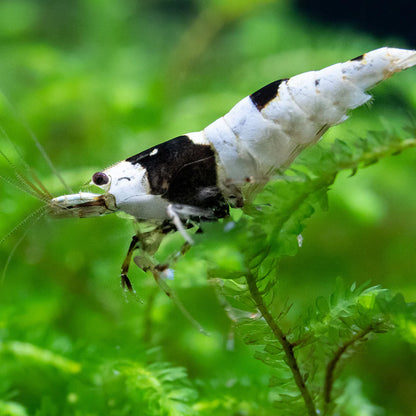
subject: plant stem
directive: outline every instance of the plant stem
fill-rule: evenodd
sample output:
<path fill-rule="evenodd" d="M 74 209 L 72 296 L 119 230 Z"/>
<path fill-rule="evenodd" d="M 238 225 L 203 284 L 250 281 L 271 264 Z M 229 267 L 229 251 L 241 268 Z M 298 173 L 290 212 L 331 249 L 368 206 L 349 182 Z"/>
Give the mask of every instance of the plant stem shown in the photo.
<path fill-rule="evenodd" d="M 324 415 L 327 415 L 329 410 L 329 405 L 331 402 L 331 396 L 334 379 L 334 374 L 336 367 L 342 356 L 346 351 L 346 350 L 352 346 L 357 342 L 363 339 L 369 333 L 375 328 L 371 325 L 354 335 L 351 339 L 347 341 L 339 347 L 332 358 L 328 363 L 326 369 L 325 379 L 324 386 Z"/>
<path fill-rule="evenodd" d="M 293 350 L 294 346 L 287 338 L 267 308 L 257 286 L 255 277 L 251 272 L 247 272 L 246 279 L 250 293 L 258 309 L 282 347 L 286 357 L 286 362 L 292 373 L 296 384 L 303 398 L 309 416 L 317 416 L 317 414 L 314 403 L 301 373 Z"/>

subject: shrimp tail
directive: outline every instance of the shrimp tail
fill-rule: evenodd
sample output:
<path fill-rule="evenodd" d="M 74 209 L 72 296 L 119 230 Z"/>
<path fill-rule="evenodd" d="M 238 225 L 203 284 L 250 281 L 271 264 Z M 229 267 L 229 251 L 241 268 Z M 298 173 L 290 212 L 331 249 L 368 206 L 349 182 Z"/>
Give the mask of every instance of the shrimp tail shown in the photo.
<path fill-rule="evenodd" d="M 398 56 L 398 60 L 395 64 L 399 71 L 407 69 L 416 65 L 416 51 L 414 50 L 410 50 L 398 49 L 386 48 L 390 51 L 394 51 L 397 56 Z"/>
<path fill-rule="evenodd" d="M 346 79 L 352 82 L 358 87 L 364 90 L 371 88 L 380 82 L 389 78 L 396 73 L 404 70 L 416 65 L 416 50 L 411 50 L 399 49 L 395 48 L 383 47 L 364 54 L 344 63 L 340 64 L 342 68 L 342 72 Z"/>

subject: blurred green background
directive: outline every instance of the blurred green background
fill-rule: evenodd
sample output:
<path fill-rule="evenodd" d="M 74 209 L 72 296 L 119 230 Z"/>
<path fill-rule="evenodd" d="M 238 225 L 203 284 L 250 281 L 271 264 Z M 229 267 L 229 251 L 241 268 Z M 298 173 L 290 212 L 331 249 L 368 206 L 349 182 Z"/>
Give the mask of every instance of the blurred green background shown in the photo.
<path fill-rule="evenodd" d="M 230 109 L 238 100 L 271 81 L 343 61 L 380 46 L 411 47 L 408 39 L 393 31 L 375 35 L 347 22 L 331 25 L 331 17 L 315 20 L 300 9 L 301 2 L 262 0 L 183 0 L 175 1 L 91 0 L 68 2 L 57 1 L 0 0 L 0 88 L 4 95 L 0 100 L 0 126 L 17 146 L 21 155 L 55 196 L 65 191 L 30 138 L 33 131 L 63 177 L 78 192 L 94 172 L 167 139 L 201 129 Z M 101 218 L 64 220 L 29 219 L 0 245 L 0 264 L 4 265 L 23 233 L 28 232 L 14 253 L 0 285 L 0 401 L 17 404 L 13 411 L 23 414 L 153 414 L 135 410 L 134 402 L 121 401 L 112 370 L 113 362 L 130 361 L 147 366 L 164 362 L 186 368 L 192 388 L 199 395 L 192 399 L 202 414 L 252 415 L 275 414 L 267 399 L 268 368 L 252 358 L 249 350 L 236 339 L 234 350 L 226 349 L 231 326 L 198 260 L 180 263 L 173 284 L 185 305 L 210 333 L 210 338 L 198 333 L 163 294 L 159 294 L 150 278 L 133 266 L 130 276 L 143 302 L 127 301 L 119 286 L 119 270 L 133 232 L 132 223 L 114 215 Z M 329 294 L 338 275 L 350 283 L 370 281 L 403 293 L 407 301 L 416 301 L 416 210 L 415 175 L 416 151 L 409 151 L 359 172 L 355 177 L 340 176 L 331 190 L 329 211 L 317 213 L 309 222 L 300 254 L 281 263 L 279 287 L 280 299 L 289 299 L 294 312 L 306 309 L 317 296 Z M 388 334 L 368 343 L 344 370 L 349 377 L 361 379 L 364 395 L 379 408 L 361 414 L 416 415 L 416 359 L 415 348 Z M 416 71 L 408 70 L 374 89 L 374 104 L 355 110 L 350 120 L 327 133 L 325 141 L 365 136 L 368 130 L 402 130 L 414 116 L 416 105 Z M 5 235 L 42 204 L 2 181 L 0 211 L 0 237 Z M 0 147 L 20 169 L 23 163 L 3 133 Z M 10 166 L 2 159 L 0 175 L 11 176 Z"/>

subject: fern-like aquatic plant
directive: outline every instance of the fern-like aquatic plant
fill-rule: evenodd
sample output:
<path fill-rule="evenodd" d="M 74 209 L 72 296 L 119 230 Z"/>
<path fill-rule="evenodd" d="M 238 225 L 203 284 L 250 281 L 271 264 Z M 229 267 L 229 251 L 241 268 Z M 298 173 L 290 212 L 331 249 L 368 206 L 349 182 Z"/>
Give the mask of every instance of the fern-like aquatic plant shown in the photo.
<path fill-rule="evenodd" d="M 195 400 L 197 396 L 197 392 L 191 385 L 185 369 L 181 367 L 175 367 L 167 363 L 159 362 L 147 365 L 141 363 L 130 361 L 125 362 L 118 362 L 109 368 L 108 377 L 105 382 L 106 384 L 117 385 L 121 392 L 119 395 L 115 394 L 113 388 L 109 389 L 110 395 L 119 399 L 125 400 L 126 414 L 161 415 L 171 416 L 192 415 L 196 414 L 193 409 L 192 404 Z M 123 408 L 122 403 L 117 403 L 116 408 Z"/>
<path fill-rule="evenodd" d="M 274 302 L 275 286 L 278 276 L 277 266 L 282 256 L 295 255 L 301 242 L 301 235 L 305 222 L 317 208 L 325 208 L 327 204 L 327 193 L 340 171 L 350 170 L 353 175 L 359 169 L 370 165 L 383 158 L 416 146 L 416 138 L 401 139 L 397 134 L 379 133 L 370 133 L 366 139 L 361 138 L 351 145 L 337 139 L 330 150 L 318 147 L 298 169 L 292 169 L 267 185 L 254 204 L 244 208 L 246 214 L 225 224 L 207 224 L 207 235 L 200 239 L 199 251 L 208 262 L 210 277 L 218 279 L 221 295 L 226 303 L 226 310 L 245 343 L 254 347 L 255 357 L 274 369 L 274 375 L 270 378 L 271 397 L 283 414 L 299 415 L 304 414 L 311 416 L 341 414 L 347 407 L 346 393 L 350 390 L 337 382 L 341 362 L 372 335 L 416 324 L 416 307 L 412 304 L 407 304 L 401 295 L 393 295 L 391 291 L 377 286 L 363 285 L 347 287 L 341 279 L 337 279 L 335 290 L 328 299 L 321 297 L 300 317 L 296 326 L 290 330 L 286 328 L 285 320 L 289 307 L 278 305 Z"/>

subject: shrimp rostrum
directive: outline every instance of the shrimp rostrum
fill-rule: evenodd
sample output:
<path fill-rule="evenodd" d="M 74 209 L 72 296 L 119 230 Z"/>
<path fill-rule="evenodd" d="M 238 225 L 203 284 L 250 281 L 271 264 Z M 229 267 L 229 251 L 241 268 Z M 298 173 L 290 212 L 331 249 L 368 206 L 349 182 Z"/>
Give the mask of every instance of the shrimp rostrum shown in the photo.
<path fill-rule="evenodd" d="M 186 229 L 203 221 L 210 221 L 225 217 L 229 214 L 229 207 L 243 207 L 260 188 L 259 184 L 267 182 L 276 170 L 287 168 L 302 150 L 318 141 L 327 129 L 346 120 L 348 111 L 366 103 L 371 97 L 366 91 L 395 73 L 416 65 L 416 51 L 384 47 L 367 53 L 346 62 L 272 82 L 239 102 L 225 115 L 198 132 L 188 133 L 162 143 L 126 159 L 102 171 L 93 174 L 91 183 L 102 189 L 105 193 L 80 193 L 60 196 L 51 200 L 49 210 L 52 217 L 86 217 L 99 216 L 122 211 L 130 215 L 139 223 L 153 224 L 150 231 L 138 232 L 133 238 L 122 268 L 122 281 L 124 286 L 131 288 L 127 273 L 134 250 L 140 249 L 142 255 L 135 257 L 135 262 L 144 270 L 150 270 L 156 277 L 166 269 L 166 265 L 159 264 L 152 258 L 165 234 L 176 230 L 181 233 L 185 241 L 184 251 L 193 241 Z"/>

